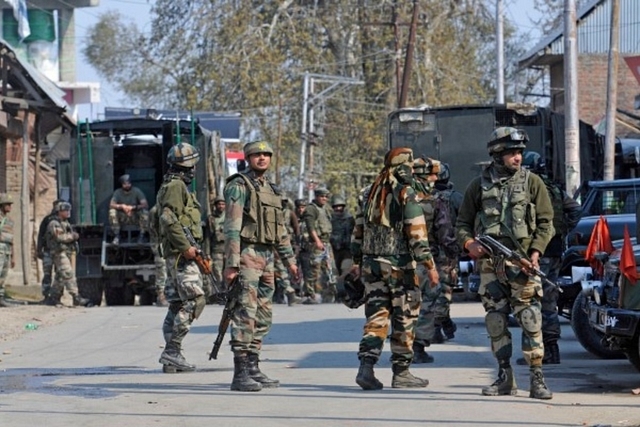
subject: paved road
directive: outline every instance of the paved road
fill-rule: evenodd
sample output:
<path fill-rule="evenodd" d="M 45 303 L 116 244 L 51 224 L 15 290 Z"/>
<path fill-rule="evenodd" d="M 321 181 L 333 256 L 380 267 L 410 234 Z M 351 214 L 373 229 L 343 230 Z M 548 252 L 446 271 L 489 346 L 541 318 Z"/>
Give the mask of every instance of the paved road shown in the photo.
<path fill-rule="evenodd" d="M 365 393 L 354 382 L 358 364 L 356 352 L 363 324 L 362 312 L 336 304 L 313 306 L 275 306 L 275 324 L 264 347 L 262 369 L 270 375 L 281 380 L 282 387 L 255 393 L 229 392 L 233 363 L 228 346 L 224 346 L 217 361 L 207 361 L 221 311 L 221 306 L 207 306 L 184 343 L 187 359 L 199 366 L 197 373 L 163 374 L 157 361 L 163 341 L 159 328 L 166 311 L 155 307 L 107 307 L 93 308 L 58 325 L 35 330 L 14 341 L 0 343 L 0 426 L 253 426 L 474 426 L 640 426 L 640 396 L 632 395 L 631 390 L 640 386 L 640 374 L 625 360 L 603 361 L 590 356 L 577 343 L 568 324 L 563 324 L 562 365 L 545 368 L 547 381 L 555 395 L 552 401 L 541 401 L 528 398 L 528 368 L 516 366 L 517 380 L 522 389 L 517 396 L 485 397 L 480 394 L 481 387 L 493 381 L 496 372 L 482 320 L 483 312 L 479 303 L 456 303 L 451 310 L 459 326 L 455 340 L 431 347 L 436 363 L 412 368 L 415 374 L 430 379 L 429 388 L 416 390 L 397 390 L 390 388 L 391 376 L 388 345 L 376 370 L 386 389 Z"/>

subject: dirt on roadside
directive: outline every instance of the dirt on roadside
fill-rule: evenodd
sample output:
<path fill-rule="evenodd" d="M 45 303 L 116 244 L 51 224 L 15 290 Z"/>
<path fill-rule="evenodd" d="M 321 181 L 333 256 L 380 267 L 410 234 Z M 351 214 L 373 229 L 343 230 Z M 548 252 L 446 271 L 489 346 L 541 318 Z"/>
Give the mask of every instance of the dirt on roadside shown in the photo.
<path fill-rule="evenodd" d="M 83 307 L 74 307 L 68 304 L 60 306 L 30 305 L 11 307 L 4 307 L 0 308 L 0 343 L 17 339 L 25 334 L 37 332 L 42 329 L 52 325 L 58 324 L 73 316 L 83 313 L 86 309 Z"/>

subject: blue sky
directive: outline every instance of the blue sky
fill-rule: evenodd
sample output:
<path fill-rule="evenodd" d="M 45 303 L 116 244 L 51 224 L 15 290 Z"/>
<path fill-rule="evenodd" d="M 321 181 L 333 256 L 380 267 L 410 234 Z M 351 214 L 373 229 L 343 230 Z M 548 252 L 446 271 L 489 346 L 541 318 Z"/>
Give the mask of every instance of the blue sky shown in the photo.
<path fill-rule="evenodd" d="M 97 22 L 101 13 L 111 10 L 117 10 L 126 16 L 133 17 L 140 30 L 144 32 L 148 30 L 149 20 L 149 12 L 154 0 L 101 0 L 98 7 L 76 9 L 76 52 L 77 80 L 81 82 L 101 82 L 101 102 L 92 106 L 80 106 L 79 111 L 79 118 L 87 118 L 96 119 L 106 106 L 113 107 L 135 107 L 126 103 L 126 97 L 107 81 L 101 79 L 93 68 L 84 61 L 81 51 L 86 42 L 86 34 L 89 28 Z M 504 0 L 505 17 L 519 25 L 521 31 L 531 33 L 532 46 L 539 38 L 539 31 L 530 24 L 530 16 L 537 16 L 533 9 L 531 0 Z"/>

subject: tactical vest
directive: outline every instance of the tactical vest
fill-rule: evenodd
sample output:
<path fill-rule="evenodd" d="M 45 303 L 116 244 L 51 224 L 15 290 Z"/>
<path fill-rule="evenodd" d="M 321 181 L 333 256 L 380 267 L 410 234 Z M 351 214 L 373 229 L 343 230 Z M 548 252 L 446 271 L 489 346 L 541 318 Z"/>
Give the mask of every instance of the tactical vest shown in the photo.
<path fill-rule="evenodd" d="M 546 177 L 542 177 L 548 192 L 552 205 L 554 214 L 553 221 L 553 226 L 556 234 L 563 235 L 563 236 L 568 232 L 567 225 L 564 220 L 564 193 L 556 184 Z"/>
<path fill-rule="evenodd" d="M 451 199 L 454 192 L 454 189 L 445 189 L 447 190 L 438 191 L 438 195 L 445 204 L 449 212 L 449 216 L 451 220 L 451 223 L 455 225 L 457 218 L 458 213 L 456 208 L 453 204 Z"/>
<path fill-rule="evenodd" d="M 392 218 L 391 223 L 391 228 L 380 225 L 370 223 L 365 219 L 362 246 L 361 248 L 362 254 L 372 256 L 392 256 L 405 255 L 410 253 L 408 240 L 404 232 L 404 224 L 402 219 Z M 368 194 L 363 209 L 366 216 Z M 396 204 L 395 199 L 392 203 Z"/>
<path fill-rule="evenodd" d="M 0 214 L 1 219 L 0 222 L 0 243 L 5 243 L 11 245 L 13 244 L 14 236 L 14 222 L 8 217 Z"/>
<path fill-rule="evenodd" d="M 290 237 L 293 238 L 295 235 L 295 231 L 292 222 L 291 218 L 292 212 L 289 208 L 283 208 L 283 217 L 285 221 L 285 226 Z"/>
<path fill-rule="evenodd" d="M 328 242 L 330 238 L 332 231 L 332 227 L 331 220 L 327 211 L 326 208 L 317 205 L 311 202 L 307 207 L 307 211 L 310 209 L 314 209 L 318 212 L 315 226 L 317 234 L 321 241 Z"/>
<path fill-rule="evenodd" d="M 171 205 L 171 201 L 164 200 L 168 187 L 177 185 L 183 187 L 183 194 L 187 195 L 187 199 L 182 201 L 184 206 L 182 212 L 176 212 L 177 219 L 183 227 L 188 228 L 196 241 L 201 242 L 203 238 L 201 213 L 200 206 L 195 194 L 189 192 L 188 188 L 182 179 L 176 176 L 167 177 L 157 194 L 157 203 L 160 207 L 167 203 Z M 160 234 L 162 238 L 163 232 L 160 228 Z M 163 245 L 165 245 L 164 238 L 163 239 Z M 163 213 L 158 212 L 159 216 Z"/>
<path fill-rule="evenodd" d="M 224 245 L 225 239 L 224 231 L 225 213 L 223 212 L 218 215 L 213 214 L 210 218 L 210 225 L 212 232 L 213 244 L 217 246 Z"/>
<path fill-rule="evenodd" d="M 524 239 L 530 239 L 536 227 L 536 215 L 535 206 L 531 201 L 531 196 L 529 190 L 529 181 L 530 171 L 522 169 L 509 178 L 495 183 L 483 174 L 481 180 L 481 203 L 482 207 L 480 214 L 479 233 L 495 236 L 503 236 L 520 241 Z"/>
<path fill-rule="evenodd" d="M 237 177 L 241 177 L 245 182 L 250 194 L 249 204 L 245 204 L 243 211 L 243 221 L 240 236 L 243 241 L 256 244 L 275 244 L 280 241 L 280 237 L 285 233 L 285 229 L 282 205 L 282 196 L 274 189 L 270 183 L 266 185 L 261 185 L 250 177 L 242 173 L 238 173 L 228 178 L 227 182 L 229 182 Z"/>
<path fill-rule="evenodd" d="M 53 253 L 58 253 L 62 252 L 71 253 L 76 251 L 76 245 L 75 241 L 72 241 L 72 235 L 73 231 L 69 222 L 65 220 L 62 220 L 57 217 L 49 222 L 48 230 L 54 227 L 60 227 L 63 231 L 63 236 L 57 236 L 49 232 L 46 233 L 46 247 Z M 65 240 L 68 242 L 63 242 L 59 240 Z"/>

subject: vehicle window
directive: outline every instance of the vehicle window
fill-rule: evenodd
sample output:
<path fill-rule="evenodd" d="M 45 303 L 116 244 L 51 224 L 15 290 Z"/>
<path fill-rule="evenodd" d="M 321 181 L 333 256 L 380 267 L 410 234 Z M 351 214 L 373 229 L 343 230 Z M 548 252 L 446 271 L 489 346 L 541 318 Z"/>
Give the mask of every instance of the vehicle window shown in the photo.
<path fill-rule="evenodd" d="M 605 189 L 597 189 L 593 202 L 587 207 L 583 215 L 599 215 L 626 214 L 635 213 L 637 204 L 640 200 L 640 188 L 628 188 L 624 189 L 617 189 L 613 190 Z"/>

